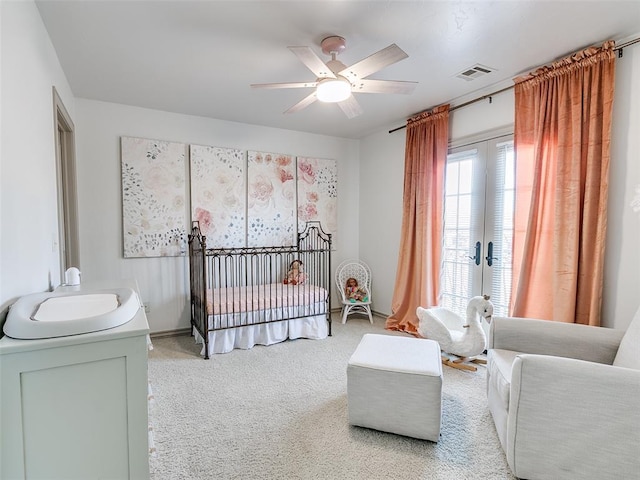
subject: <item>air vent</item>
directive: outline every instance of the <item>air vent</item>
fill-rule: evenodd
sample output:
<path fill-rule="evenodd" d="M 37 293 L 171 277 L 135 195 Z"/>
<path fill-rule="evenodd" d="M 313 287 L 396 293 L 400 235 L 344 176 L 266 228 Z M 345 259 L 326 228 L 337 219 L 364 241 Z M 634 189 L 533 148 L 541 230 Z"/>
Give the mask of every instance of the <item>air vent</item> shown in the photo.
<path fill-rule="evenodd" d="M 470 67 L 455 75 L 457 77 L 469 81 L 474 80 L 478 78 L 487 74 L 495 71 L 495 69 L 483 65 L 477 64 L 471 67 Z"/>

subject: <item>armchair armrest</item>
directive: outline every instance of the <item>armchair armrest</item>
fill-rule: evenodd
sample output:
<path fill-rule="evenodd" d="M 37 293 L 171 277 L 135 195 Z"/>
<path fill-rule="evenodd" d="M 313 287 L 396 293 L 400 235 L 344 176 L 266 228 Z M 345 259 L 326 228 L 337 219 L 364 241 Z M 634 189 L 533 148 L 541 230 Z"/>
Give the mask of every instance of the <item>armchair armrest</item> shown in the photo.
<path fill-rule="evenodd" d="M 488 348 L 494 348 L 534 354 L 559 356 L 607 364 L 612 364 L 625 331 L 606 328 L 542 320 L 511 317 L 494 317 L 491 323 L 488 344 Z"/>
<path fill-rule="evenodd" d="M 556 471 L 559 478 L 636 478 L 640 469 L 638 450 L 640 443 L 640 411 L 636 400 L 640 397 L 640 371 L 631 369 L 565 358 L 525 354 L 517 357 L 513 365 L 507 436 L 509 465 L 515 466 L 515 475 L 524 478 L 539 478 L 541 467 L 545 472 Z M 544 466 L 539 465 L 543 458 Z"/>

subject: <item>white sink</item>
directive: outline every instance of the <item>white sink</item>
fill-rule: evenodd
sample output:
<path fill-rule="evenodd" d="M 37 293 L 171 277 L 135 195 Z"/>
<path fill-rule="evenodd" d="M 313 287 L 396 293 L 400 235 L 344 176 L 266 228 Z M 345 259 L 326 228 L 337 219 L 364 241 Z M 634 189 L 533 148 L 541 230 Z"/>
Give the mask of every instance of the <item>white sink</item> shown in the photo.
<path fill-rule="evenodd" d="M 87 290 L 52 292 L 33 294 L 22 297 L 11 306 L 4 327 L 4 333 L 9 337 L 17 339 L 36 339 L 60 337 L 88 333 L 112 328 L 125 324 L 134 317 L 141 305 L 136 293 L 130 288 L 114 288 L 102 290 Z"/>

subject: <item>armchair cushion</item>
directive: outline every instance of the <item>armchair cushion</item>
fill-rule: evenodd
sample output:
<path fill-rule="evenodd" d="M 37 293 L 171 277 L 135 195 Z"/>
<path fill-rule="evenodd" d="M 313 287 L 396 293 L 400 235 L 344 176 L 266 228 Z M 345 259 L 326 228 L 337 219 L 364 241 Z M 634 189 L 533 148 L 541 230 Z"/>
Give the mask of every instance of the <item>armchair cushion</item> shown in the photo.
<path fill-rule="evenodd" d="M 488 342 L 488 349 L 500 349 L 528 353 L 566 357 L 612 365 L 625 331 L 606 328 L 533 319 L 510 317 L 493 317 Z"/>
<path fill-rule="evenodd" d="M 488 366 L 491 370 L 487 378 L 492 380 L 492 386 L 497 394 L 496 400 L 501 404 L 501 408 L 508 410 L 509 404 L 512 373 L 513 362 L 519 353 L 514 351 L 498 349 L 492 349 L 487 353 L 492 357 L 492 361 L 488 362 Z"/>
<path fill-rule="evenodd" d="M 640 370 L 640 308 L 639 308 L 620 343 L 620 345 L 613 363 L 614 366 L 630 368 Z"/>

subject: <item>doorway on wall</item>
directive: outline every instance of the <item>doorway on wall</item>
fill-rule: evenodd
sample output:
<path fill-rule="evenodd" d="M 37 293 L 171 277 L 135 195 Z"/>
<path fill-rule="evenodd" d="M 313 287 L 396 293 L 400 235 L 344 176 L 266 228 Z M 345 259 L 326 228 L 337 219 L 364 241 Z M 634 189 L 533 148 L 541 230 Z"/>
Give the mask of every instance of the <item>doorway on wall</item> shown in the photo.
<path fill-rule="evenodd" d="M 74 125 L 55 87 L 53 88 L 54 126 L 56 153 L 56 171 L 58 214 L 58 245 L 59 251 L 61 283 L 64 282 L 64 273 L 66 269 L 73 266 L 80 268 L 79 261 L 79 238 L 77 200 L 77 189 L 75 155 L 75 144 Z"/>
<path fill-rule="evenodd" d="M 470 298 L 479 295 L 491 295 L 495 316 L 507 316 L 511 295 L 513 221 L 515 186 L 514 182 L 515 160 L 512 134 L 453 148 L 449 151 L 446 168 L 444 218 L 441 275 L 440 304 L 466 318 L 466 308 Z"/>

